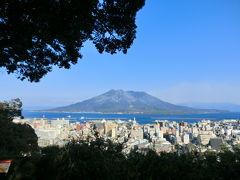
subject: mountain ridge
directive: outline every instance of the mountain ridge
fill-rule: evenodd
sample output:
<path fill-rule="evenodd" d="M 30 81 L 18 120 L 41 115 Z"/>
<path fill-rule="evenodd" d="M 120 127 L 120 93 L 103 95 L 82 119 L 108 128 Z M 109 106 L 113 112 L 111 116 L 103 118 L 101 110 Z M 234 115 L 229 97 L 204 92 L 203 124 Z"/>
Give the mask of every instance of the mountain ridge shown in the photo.
<path fill-rule="evenodd" d="M 65 106 L 47 110 L 43 111 L 50 112 L 80 112 L 84 113 L 88 112 L 97 113 L 124 113 L 128 114 L 130 113 L 153 114 L 198 114 L 211 113 L 215 113 L 224 112 L 219 110 L 209 109 L 198 109 L 192 108 L 185 106 L 181 106 L 173 104 L 163 101 L 158 98 L 148 94 L 142 91 L 133 91 L 115 90 L 111 90 L 106 92 L 98 96 L 79 102 Z"/>

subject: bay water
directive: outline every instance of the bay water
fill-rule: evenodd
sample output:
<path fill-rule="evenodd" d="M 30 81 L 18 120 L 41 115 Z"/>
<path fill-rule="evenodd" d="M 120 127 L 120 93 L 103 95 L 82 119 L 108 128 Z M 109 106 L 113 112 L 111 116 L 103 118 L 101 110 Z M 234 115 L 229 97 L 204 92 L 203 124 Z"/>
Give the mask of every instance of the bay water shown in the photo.
<path fill-rule="evenodd" d="M 184 121 L 185 122 L 192 123 L 200 121 L 204 119 L 210 120 L 213 121 L 217 121 L 225 119 L 240 119 L 240 113 L 227 113 L 205 114 L 158 114 L 160 115 L 152 114 L 116 114 L 94 113 L 73 113 L 51 112 L 42 112 L 26 111 L 27 110 L 23 111 L 23 116 L 26 118 L 46 118 L 50 120 L 53 120 L 59 118 L 64 118 L 69 119 L 74 121 L 78 121 L 82 123 L 89 120 L 104 120 L 102 119 L 110 120 L 114 120 L 119 119 L 125 121 L 127 121 L 131 119 L 135 119 L 139 124 L 143 124 L 154 123 L 155 120 L 166 120 L 180 122 Z"/>

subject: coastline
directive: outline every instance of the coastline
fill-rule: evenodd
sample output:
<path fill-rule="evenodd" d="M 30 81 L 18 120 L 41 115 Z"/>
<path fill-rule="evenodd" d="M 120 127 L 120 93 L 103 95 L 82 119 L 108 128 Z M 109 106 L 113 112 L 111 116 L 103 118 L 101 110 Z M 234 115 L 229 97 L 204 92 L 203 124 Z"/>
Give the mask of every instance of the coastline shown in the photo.
<path fill-rule="evenodd" d="M 68 113 L 79 114 L 120 114 L 125 115 L 123 114 L 127 115 L 134 114 L 139 115 L 137 114 L 142 115 L 191 115 L 208 114 L 213 114 L 230 113 L 228 114 L 235 113 L 239 113 L 237 112 L 224 111 L 222 112 L 214 112 L 198 113 L 154 113 L 148 112 L 150 113 L 140 112 L 131 112 L 127 113 L 121 112 L 79 112 L 63 111 L 52 111 L 36 110 L 25 110 L 23 111 L 34 112 L 51 113 L 63 113 L 70 114 Z"/>

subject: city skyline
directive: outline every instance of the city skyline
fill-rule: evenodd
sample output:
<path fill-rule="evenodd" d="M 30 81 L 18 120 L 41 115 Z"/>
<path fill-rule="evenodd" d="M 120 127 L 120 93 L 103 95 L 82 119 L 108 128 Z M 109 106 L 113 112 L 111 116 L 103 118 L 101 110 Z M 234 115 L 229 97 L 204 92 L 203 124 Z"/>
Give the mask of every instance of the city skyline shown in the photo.
<path fill-rule="evenodd" d="M 7 75 L 6 71 L 1 69 L 0 82 L 1 86 L 0 93 L 0 101 L 20 97 L 25 106 L 53 106 L 66 105 L 84 100 L 100 94 L 112 89 L 119 89 L 139 91 L 145 91 L 165 101 L 173 103 L 198 102 L 212 103 L 220 103 L 222 102 L 240 104 L 240 97 L 238 93 L 240 89 L 239 77 L 240 77 L 239 67 L 240 49 L 239 43 L 240 37 L 240 4 L 238 0 L 229 1 L 225 0 L 203 1 L 189 1 L 180 2 L 176 0 L 172 1 L 148 1 L 141 11 L 137 14 L 137 36 L 127 55 L 120 53 L 114 55 L 104 54 L 99 54 L 95 49 L 91 43 L 87 42 L 82 50 L 83 57 L 78 64 L 74 66 L 69 70 L 59 69 L 55 68 L 52 72 L 48 74 L 38 83 L 33 83 L 18 80 L 14 75 Z"/>

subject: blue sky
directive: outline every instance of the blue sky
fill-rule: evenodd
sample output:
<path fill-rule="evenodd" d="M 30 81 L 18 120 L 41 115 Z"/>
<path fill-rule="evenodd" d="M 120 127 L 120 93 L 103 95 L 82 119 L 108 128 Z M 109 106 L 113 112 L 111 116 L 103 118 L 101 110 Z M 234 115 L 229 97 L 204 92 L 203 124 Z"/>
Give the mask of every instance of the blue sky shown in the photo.
<path fill-rule="evenodd" d="M 240 4 L 240 0 L 147 0 L 145 7 L 137 14 L 137 37 L 129 50 L 127 56 L 121 53 L 113 55 L 105 54 L 99 54 L 92 45 L 91 43 L 87 42 L 82 50 L 84 56 L 77 65 L 73 66 L 70 70 L 56 69 L 47 75 L 38 83 L 32 83 L 18 80 L 14 75 L 7 75 L 3 69 L 0 70 L 0 100 L 6 100 L 17 97 L 21 98 L 26 107 L 33 106 L 59 106 L 80 101 L 105 92 L 111 89 L 121 89 L 128 90 L 145 91 L 162 99 L 173 103 L 194 102 L 224 102 L 240 104 Z"/>

